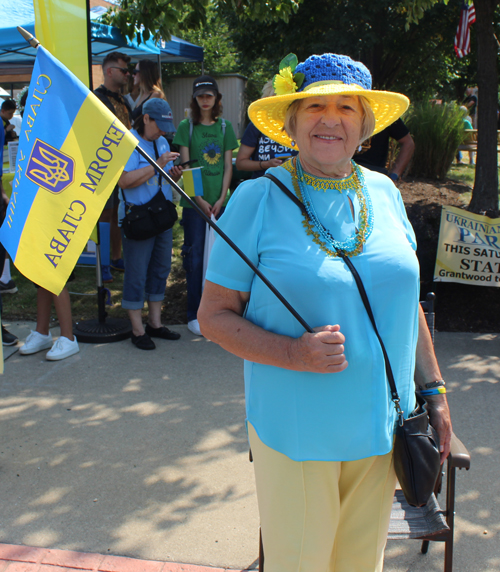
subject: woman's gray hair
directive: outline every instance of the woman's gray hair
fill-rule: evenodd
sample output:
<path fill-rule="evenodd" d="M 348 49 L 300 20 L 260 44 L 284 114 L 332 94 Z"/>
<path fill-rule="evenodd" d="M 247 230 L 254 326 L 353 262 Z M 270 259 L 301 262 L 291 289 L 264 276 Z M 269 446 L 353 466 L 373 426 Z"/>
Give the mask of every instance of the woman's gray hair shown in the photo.
<path fill-rule="evenodd" d="M 363 111 L 362 123 L 360 137 L 360 144 L 371 136 L 375 128 L 375 117 L 373 111 L 367 98 L 363 96 L 357 96 Z M 287 110 L 283 129 L 286 131 L 289 136 L 293 139 L 296 127 L 296 115 L 303 100 L 299 99 L 294 101 L 293 101 Z"/>

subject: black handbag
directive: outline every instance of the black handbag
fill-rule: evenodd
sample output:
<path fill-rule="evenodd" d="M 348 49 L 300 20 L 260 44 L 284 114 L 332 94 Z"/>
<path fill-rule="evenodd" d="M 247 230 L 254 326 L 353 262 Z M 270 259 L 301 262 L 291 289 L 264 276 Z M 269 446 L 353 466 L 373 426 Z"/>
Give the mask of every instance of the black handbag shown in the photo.
<path fill-rule="evenodd" d="M 388 355 L 376 325 L 371 307 L 361 279 L 352 262 L 341 249 L 336 249 L 337 253 L 342 259 L 352 273 L 361 297 L 381 347 L 384 358 L 387 377 L 398 418 L 396 423 L 393 454 L 394 465 L 396 474 L 406 500 L 409 505 L 419 507 L 426 505 L 433 491 L 441 469 L 439 445 L 439 438 L 437 433 L 430 423 L 425 400 L 420 394 L 416 392 L 416 401 L 417 405 L 408 418 L 404 419 L 403 412 L 400 407 L 400 401 Z M 270 179 L 307 215 L 304 205 L 279 179 L 266 172 L 265 177 Z"/>
<path fill-rule="evenodd" d="M 178 217 L 177 211 L 175 205 L 165 197 L 161 188 L 161 175 L 159 175 L 159 189 L 155 196 L 149 201 L 142 205 L 134 205 L 126 202 L 124 190 L 122 189 L 123 196 L 125 204 L 126 214 L 122 221 L 122 226 L 125 235 L 128 239 L 139 240 L 145 240 L 153 237 L 173 227 Z M 155 141 L 153 141 L 156 159 L 158 159 L 158 153 Z"/>

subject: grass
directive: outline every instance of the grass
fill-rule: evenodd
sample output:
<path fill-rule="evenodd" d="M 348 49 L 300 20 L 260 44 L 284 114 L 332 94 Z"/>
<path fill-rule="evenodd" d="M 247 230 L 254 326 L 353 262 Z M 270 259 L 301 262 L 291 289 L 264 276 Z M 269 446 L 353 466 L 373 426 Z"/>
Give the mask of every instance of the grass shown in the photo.
<path fill-rule="evenodd" d="M 472 196 L 472 189 L 474 185 L 475 173 L 475 165 L 464 164 L 460 165 L 453 163 L 448 173 L 448 178 L 465 184 L 471 188 L 470 192 L 461 193 L 461 200 L 467 205 L 469 204 Z M 463 153 L 463 159 L 468 160 L 468 156 L 466 152 Z M 500 188 L 499 190 L 499 203 L 500 201 Z M 499 181 L 500 179 L 500 167 L 499 169 Z M 500 163 L 500 157 L 499 159 L 499 165 Z"/>
<path fill-rule="evenodd" d="M 180 252 L 183 240 L 183 231 L 178 221 L 173 228 L 173 241 L 172 268 L 167 285 L 167 291 L 162 313 L 162 318 L 165 324 L 185 323 L 185 279 Z M 96 274 L 95 266 L 77 265 L 75 269 L 75 279 L 68 283 L 68 288 L 71 294 L 73 322 L 98 318 Z M 18 288 L 18 293 L 13 295 L 8 294 L 2 297 L 3 305 L 3 318 L 10 321 L 17 320 L 23 320 L 36 321 L 37 297 L 37 290 L 31 281 L 26 278 L 11 263 L 11 274 Z M 123 287 L 123 272 L 112 271 L 114 279 L 113 283 L 103 285 L 109 289 L 111 305 L 106 305 L 106 312 L 111 317 L 127 317 L 127 312 L 121 308 L 121 302 Z M 51 320 L 54 326 L 57 322 L 57 317 L 53 308 Z M 147 316 L 147 304 L 142 315 Z"/>

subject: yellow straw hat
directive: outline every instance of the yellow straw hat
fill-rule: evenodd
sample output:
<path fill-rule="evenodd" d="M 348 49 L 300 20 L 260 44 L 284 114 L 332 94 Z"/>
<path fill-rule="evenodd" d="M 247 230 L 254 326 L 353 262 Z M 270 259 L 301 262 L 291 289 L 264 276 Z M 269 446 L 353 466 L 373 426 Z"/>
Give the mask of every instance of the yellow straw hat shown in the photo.
<path fill-rule="evenodd" d="M 297 57 L 292 53 L 280 63 L 280 73 L 274 79 L 275 96 L 261 99 L 251 104 L 248 111 L 250 119 L 259 130 L 273 140 L 289 147 L 293 146 L 291 138 L 284 129 L 286 112 L 293 101 L 310 97 L 329 95 L 350 95 L 363 96 L 368 100 L 375 117 L 375 127 L 373 134 L 380 132 L 401 116 L 409 106 L 409 98 L 396 92 L 377 91 L 371 89 L 371 73 L 361 62 L 357 62 L 346 56 L 327 53 L 320 56 L 314 54 L 304 62 L 297 65 Z"/>

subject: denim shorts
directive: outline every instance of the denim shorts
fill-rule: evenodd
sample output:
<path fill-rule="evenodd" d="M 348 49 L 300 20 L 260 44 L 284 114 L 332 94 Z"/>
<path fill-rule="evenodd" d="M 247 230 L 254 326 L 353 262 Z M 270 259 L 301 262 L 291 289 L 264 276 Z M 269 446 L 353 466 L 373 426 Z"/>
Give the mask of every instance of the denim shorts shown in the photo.
<path fill-rule="evenodd" d="M 123 290 L 122 307 L 130 310 L 143 309 L 144 299 L 152 302 L 164 300 L 167 279 L 169 275 L 171 266 L 172 240 L 172 228 L 150 239 L 138 241 L 126 238 L 122 229 L 122 238 L 125 268 Z"/>

